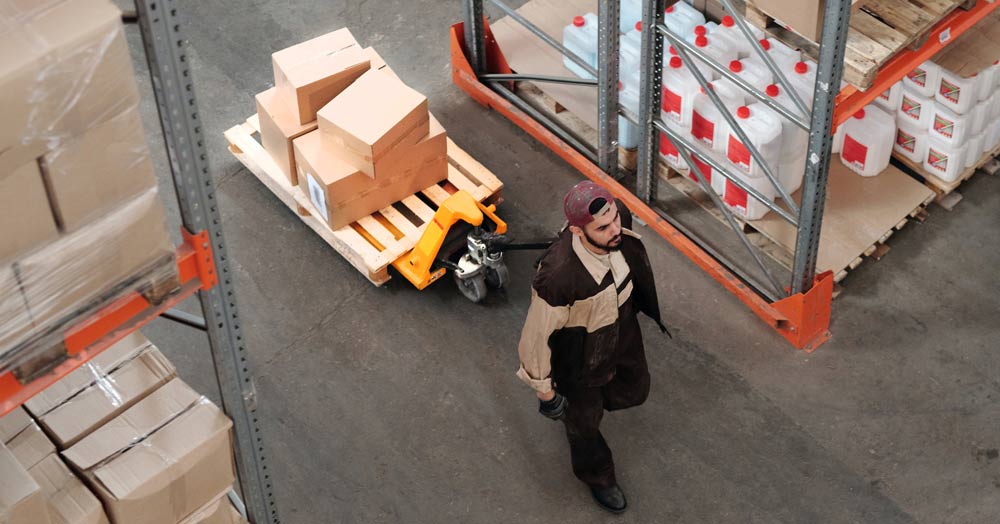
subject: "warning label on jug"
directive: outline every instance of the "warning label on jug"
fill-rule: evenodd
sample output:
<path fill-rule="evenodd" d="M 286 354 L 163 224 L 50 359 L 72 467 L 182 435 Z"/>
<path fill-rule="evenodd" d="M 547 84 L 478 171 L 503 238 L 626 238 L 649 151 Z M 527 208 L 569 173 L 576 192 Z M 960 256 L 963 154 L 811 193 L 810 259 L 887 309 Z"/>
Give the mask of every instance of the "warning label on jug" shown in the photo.
<path fill-rule="evenodd" d="M 849 135 L 845 135 L 844 142 L 841 153 L 843 160 L 854 167 L 860 170 L 864 170 L 867 162 L 868 147 L 859 142 Z"/>
<path fill-rule="evenodd" d="M 675 165 L 680 163 L 679 153 L 673 143 L 669 139 L 665 133 L 661 132 L 659 143 L 660 152 L 668 162 L 675 164 Z"/>
<path fill-rule="evenodd" d="M 907 76 L 911 81 L 919 86 L 924 87 L 926 84 L 926 76 L 927 74 L 925 70 L 917 68 L 910 72 Z"/>
<path fill-rule="evenodd" d="M 941 81 L 939 92 L 943 96 L 949 101 L 953 103 L 958 103 L 961 96 L 961 87 L 951 83 L 943 79 Z"/>
<path fill-rule="evenodd" d="M 662 108 L 669 118 L 679 123 L 681 119 L 682 97 L 678 94 L 665 87 L 662 90 Z"/>
<path fill-rule="evenodd" d="M 911 153 L 915 152 L 916 137 L 913 135 L 906 132 L 901 129 L 897 130 L 896 145 L 903 150 Z"/>
<path fill-rule="evenodd" d="M 948 138 L 952 138 L 954 133 L 955 122 L 948 119 L 936 113 L 934 120 L 933 129 L 936 133 Z"/>
<path fill-rule="evenodd" d="M 749 151 L 742 142 L 732 135 L 730 135 L 727 150 L 727 159 L 746 173 L 750 173 L 751 159 L 751 155 Z"/>
<path fill-rule="evenodd" d="M 949 157 L 946 153 L 940 152 L 930 147 L 928 154 L 928 162 L 932 168 L 942 172 L 947 172 L 948 168 Z"/>
<path fill-rule="evenodd" d="M 698 170 L 700 171 L 708 183 L 711 184 L 712 178 L 712 169 L 709 165 L 705 163 L 696 156 L 694 156 L 693 161 Z M 694 180 L 697 181 L 697 177 L 693 172 L 688 175 Z"/>
<path fill-rule="evenodd" d="M 724 196 L 724 202 L 738 214 L 745 217 L 747 213 L 747 208 L 748 196 L 747 192 L 736 185 L 731 181 L 727 179 L 726 182 Z"/>
<path fill-rule="evenodd" d="M 901 109 L 904 114 L 915 120 L 919 120 L 921 115 L 922 108 L 922 104 L 919 100 L 915 100 L 904 94 L 901 104 Z"/>
<path fill-rule="evenodd" d="M 692 128 L 691 130 L 692 136 L 708 145 L 710 147 L 714 145 L 714 139 L 715 127 L 714 123 L 706 119 L 699 113 L 695 111 L 692 117 Z"/>

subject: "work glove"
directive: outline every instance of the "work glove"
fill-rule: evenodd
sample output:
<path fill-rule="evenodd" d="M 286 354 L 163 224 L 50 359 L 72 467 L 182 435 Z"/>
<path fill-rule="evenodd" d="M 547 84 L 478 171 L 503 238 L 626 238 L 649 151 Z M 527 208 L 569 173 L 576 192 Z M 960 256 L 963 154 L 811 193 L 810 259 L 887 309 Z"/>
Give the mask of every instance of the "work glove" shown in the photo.
<path fill-rule="evenodd" d="M 539 400 L 539 413 L 552 420 L 562 420 L 565 416 L 566 408 L 567 410 L 569 404 L 567 399 L 556 391 L 554 398 L 547 401 Z"/>

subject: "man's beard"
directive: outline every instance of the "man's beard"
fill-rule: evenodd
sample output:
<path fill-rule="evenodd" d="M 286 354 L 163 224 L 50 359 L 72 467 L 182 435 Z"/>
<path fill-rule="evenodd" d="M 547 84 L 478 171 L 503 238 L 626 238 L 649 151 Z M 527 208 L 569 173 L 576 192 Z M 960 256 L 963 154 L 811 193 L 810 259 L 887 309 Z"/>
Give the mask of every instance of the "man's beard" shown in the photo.
<path fill-rule="evenodd" d="M 587 239 L 590 244 L 597 248 L 608 252 L 619 251 L 622 245 L 621 241 L 621 236 L 620 234 L 615 238 L 619 239 L 619 243 L 616 245 L 607 245 L 601 244 L 597 242 L 588 234 L 584 231 L 584 235 Z"/>

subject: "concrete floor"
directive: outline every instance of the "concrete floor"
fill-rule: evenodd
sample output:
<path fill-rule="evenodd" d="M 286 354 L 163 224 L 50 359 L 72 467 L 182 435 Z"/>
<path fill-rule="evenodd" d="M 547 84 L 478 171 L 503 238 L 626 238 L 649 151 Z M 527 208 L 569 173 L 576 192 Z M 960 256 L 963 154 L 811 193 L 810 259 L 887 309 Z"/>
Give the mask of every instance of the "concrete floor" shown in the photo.
<path fill-rule="evenodd" d="M 998 269 L 1000 265 L 1000 180 L 982 174 L 962 188 L 965 199 L 951 213 L 935 206 L 927 222 L 906 228 L 892 238 L 892 252 L 879 263 L 866 262 L 847 279 L 845 294 L 834 303 L 833 340 L 811 355 L 795 352 L 715 282 L 654 234 L 645 231 L 666 319 L 676 328 L 674 340 L 659 336 L 644 322 L 653 381 L 649 402 L 639 408 L 606 416 L 605 428 L 632 508 L 622 517 L 601 513 L 571 473 L 562 427 L 538 416 L 533 394 L 515 379 L 517 340 L 528 302 L 533 254 L 508 257 L 514 284 L 482 305 L 471 305 L 446 281 L 419 293 L 401 278 L 376 289 L 306 227 L 228 154 L 222 132 L 254 112 L 253 95 L 272 85 L 270 52 L 330 30 L 349 26 L 361 43 L 374 46 L 405 81 L 425 94 L 452 138 L 507 182 L 501 213 L 520 236 L 543 235 L 561 225 L 560 196 L 581 176 L 504 119 L 481 108 L 450 83 L 447 29 L 460 15 L 460 2 L 252 2 L 179 0 L 190 42 L 196 88 L 235 276 L 247 345 L 252 355 L 268 453 L 284 523 L 347 523 L 756 522 L 991 523 L 1000 517 L 1000 385 Z M 146 332 L 175 362 L 185 379 L 215 398 L 206 344 L 203 334 L 157 319 Z M 151 95 L 142 106 L 156 145 L 157 123 Z M 157 149 L 156 162 L 169 195 L 165 156 Z M 137 79 L 149 90 L 144 63 L 137 63 Z M 130 42 L 138 49 L 138 31 L 129 29 Z"/>

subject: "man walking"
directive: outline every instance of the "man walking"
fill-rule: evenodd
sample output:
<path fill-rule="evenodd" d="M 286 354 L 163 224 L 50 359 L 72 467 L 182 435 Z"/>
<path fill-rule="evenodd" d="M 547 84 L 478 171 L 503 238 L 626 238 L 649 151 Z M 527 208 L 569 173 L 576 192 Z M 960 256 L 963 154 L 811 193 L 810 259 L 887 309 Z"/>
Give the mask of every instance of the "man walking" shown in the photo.
<path fill-rule="evenodd" d="M 628 209 L 601 186 L 586 180 L 574 186 L 564 198 L 564 210 L 569 226 L 543 256 L 532 286 L 532 298 L 519 345 L 520 367 L 516 375 L 536 391 L 541 415 L 564 422 L 570 447 L 573 472 L 589 487 L 596 502 L 609 511 L 619 514 L 627 508 L 626 498 L 616 481 L 612 454 L 599 429 L 604 410 L 611 411 L 641 405 L 649 394 L 650 381 L 637 314 L 641 312 L 653 319 L 667 333 L 660 316 L 653 275 L 645 249 L 638 235 L 629 230 L 632 218 Z"/>

